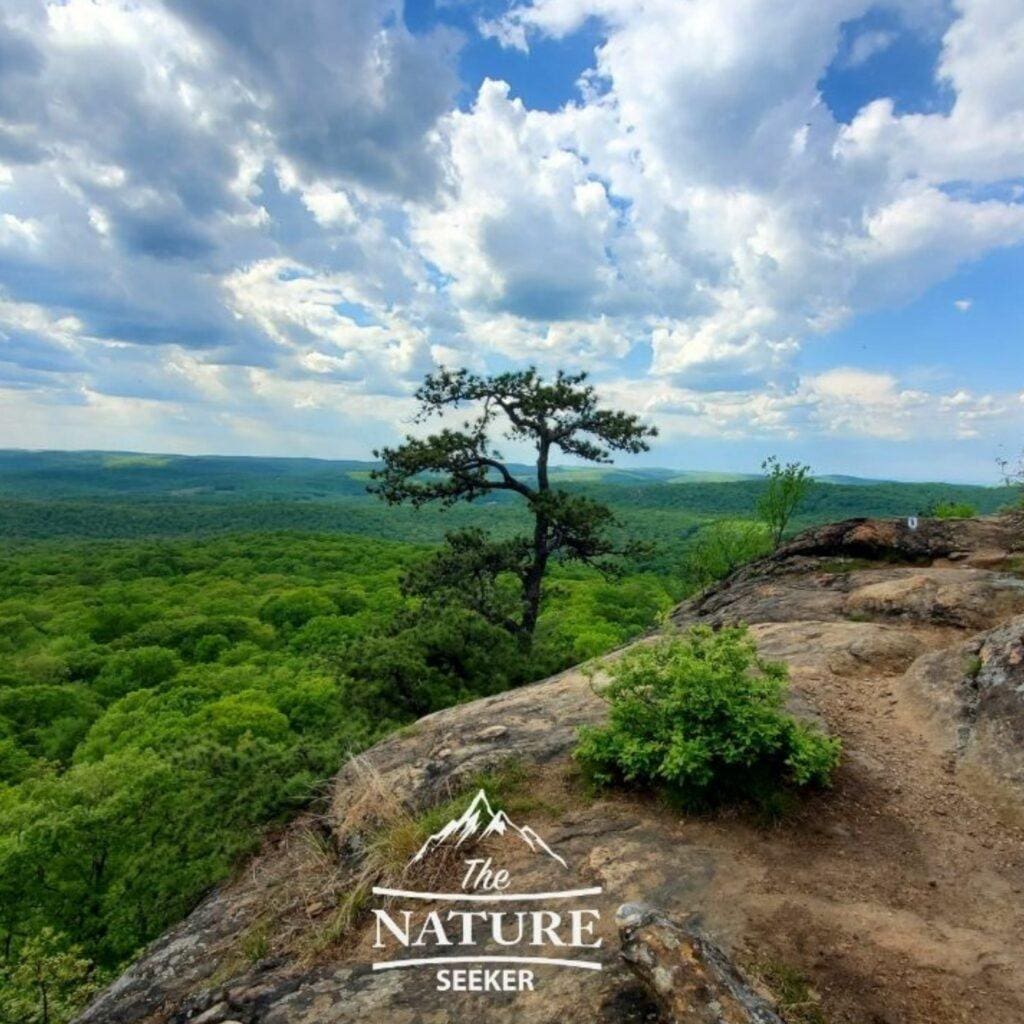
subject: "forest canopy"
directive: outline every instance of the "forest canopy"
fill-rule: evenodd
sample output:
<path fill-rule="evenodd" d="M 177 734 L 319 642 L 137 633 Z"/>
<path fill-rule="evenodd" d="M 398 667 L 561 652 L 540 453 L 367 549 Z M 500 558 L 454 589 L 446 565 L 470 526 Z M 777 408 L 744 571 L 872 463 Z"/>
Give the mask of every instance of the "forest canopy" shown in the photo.
<path fill-rule="evenodd" d="M 0 943 L 13 952 L 43 930 L 80 949 L 101 970 L 112 970 L 192 906 L 201 893 L 259 840 L 261 829 L 302 807 L 346 756 L 413 716 L 545 674 L 613 647 L 649 625 L 672 602 L 672 593 L 655 575 L 639 573 L 615 587 L 591 572 L 563 573 L 555 580 L 556 594 L 539 627 L 537 648 L 527 664 L 509 643 L 497 647 L 494 628 L 464 607 L 424 626 L 399 593 L 399 579 L 427 550 L 410 545 L 358 537 L 264 534 L 195 541 L 161 540 L 91 544 L 32 544 L 5 554 L 0 573 Z"/>

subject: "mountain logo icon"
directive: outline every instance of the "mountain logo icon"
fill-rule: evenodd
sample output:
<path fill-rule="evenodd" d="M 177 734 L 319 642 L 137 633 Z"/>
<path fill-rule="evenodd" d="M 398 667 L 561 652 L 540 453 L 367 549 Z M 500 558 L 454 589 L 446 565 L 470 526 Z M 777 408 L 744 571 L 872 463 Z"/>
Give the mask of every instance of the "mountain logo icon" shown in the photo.
<path fill-rule="evenodd" d="M 484 789 L 480 789 L 460 816 L 451 820 L 428 838 L 409 862 L 410 865 L 421 861 L 436 849 L 446 844 L 458 848 L 467 842 L 498 836 L 515 836 L 527 845 L 531 851 L 546 854 L 567 868 L 566 861 L 551 849 L 538 833 L 528 826 L 522 827 L 515 824 L 503 810 L 494 811 Z"/>

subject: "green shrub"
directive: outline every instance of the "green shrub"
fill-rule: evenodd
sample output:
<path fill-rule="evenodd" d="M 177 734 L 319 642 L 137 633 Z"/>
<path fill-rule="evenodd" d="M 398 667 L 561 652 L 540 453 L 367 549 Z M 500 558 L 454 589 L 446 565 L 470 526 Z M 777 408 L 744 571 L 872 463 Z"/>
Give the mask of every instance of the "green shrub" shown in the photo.
<path fill-rule="evenodd" d="M 747 520 L 728 520 L 723 519 L 711 523 L 701 529 L 695 541 L 687 550 L 684 565 L 684 575 L 696 588 L 702 588 L 729 575 L 741 566 L 767 554 L 772 550 L 771 534 L 763 523 Z"/>
<path fill-rule="evenodd" d="M 638 646 L 608 667 L 611 681 L 603 693 L 611 708 L 607 726 L 583 728 L 576 756 L 597 784 L 627 783 L 653 787 L 679 800 L 686 808 L 699 809 L 722 803 L 752 800 L 763 807 L 771 805 L 787 790 L 808 785 L 828 785 L 840 755 L 840 742 L 795 719 L 784 710 L 787 674 L 785 666 L 759 660 L 754 644 L 742 627 L 714 632 L 707 627 L 695 627 L 688 634 L 668 637 L 651 644 Z"/>
<path fill-rule="evenodd" d="M 969 504 L 965 502 L 946 501 L 936 504 L 933 508 L 931 513 L 933 517 L 943 519 L 960 519 L 971 518 L 977 515 L 977 510 Z"/>
<path fill-rule="evenodd" d="M 23 943 L 16 959 L 0 964 L 0 1021 L 17 1021 L 21 1024 L 61 1024 L 71 1019 L 98 987 L 93 968 L 79 946 L 69 944 L 65 936 L 57 934 L 51 928 L 44 928 Z"/>
<path fill-rule="evenodd" d="M 231 647 L 231 641 L 222 634 L 208 634 L 199 638 L 195 644 L 193 654 L 194 660 L 201 663 L 215 662 L 223 653 Z"/>

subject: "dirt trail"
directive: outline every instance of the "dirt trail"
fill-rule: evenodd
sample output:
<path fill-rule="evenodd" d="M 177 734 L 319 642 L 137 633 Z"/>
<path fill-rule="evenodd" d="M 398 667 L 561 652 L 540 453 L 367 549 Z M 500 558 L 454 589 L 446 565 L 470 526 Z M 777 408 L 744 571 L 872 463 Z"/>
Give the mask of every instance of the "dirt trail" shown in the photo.
<path fill-rule="evenodd" d="M 751 959 L 773 956 L 804 971 L 815 981 L 831 1020 L 877 1022 L 981 1022 L 1017 1024 L 1024 1020 L 1024 804 L 1020 792 L 983 765 L 957 756 L 959 721 L 931 706 L 909 679 L 926 663 L 942 663 L 951 679 L 970 675 L 963 643 L 982 628 L 989 629 L 1021 613 L 1020 580 L 1007 570 L 1016 534 L 972 536 L 966 529 L 956 558 L 931 559 L 929 565 L 883 569 L 798 554 L 773 577 L 738 582 L 685 610 L 681 618 L 752 622 L 763 655 L 789 661 L 794 685 L 844 743 L 844 763 L 833 791 L 806 804 L 784 826 L 761 838 L 742 826 L 693 828 L 693 834 L 735 859 L 740 913 L 735 935 Z"/>
<path fill-rule="evenodd" d="M 741 826 L 696 829 L 690 834 L 735 858 L 734 886 L 747 879 L 740 901 L 746 921 L 737 936 L 751 959 L 770 957 L 797 967 L 814 980 L 832 1019 L 876 1023 L 981 1021 L 1012 1024 L 1024 1022 L 1024 810 L 980 771 L 959 768 L 944 736 L 923 725 L 915 700 L 901 685 L 900 676 L 867 672 L 850 676 L 801 667 L 793 672 L 795 686 L 812 700 L 832 731 L 844 738 L 845 762 L 833 791 L 804 806 L 793 818 L 764 837 Z M 920 628 L 912 632 L 930 649 L 956 650 L 948 631 Z M 771 655 L 775 636 L 761 647 Z"/>
<path fill-rule="evenodd" d="M 522 891 L 546 891 L 573 884 L 602 885 L 603 972 L 553 971 L 541 991 L 493 999 L 437 993 L 421 974 L 407 970 L 370 974 L 370 935 L 364 926 L 311 961 L 294 953 L 296 932 L 320 930 L 328 910 L 302 893 L 317 890 L 310 860 L 294 859 L 298 829 L 269 847 L 234 884 L 213 895 L 184 923 L 162 939 L 81 1019 L 84 1024 L 182 1023 L 202 1015 L 203 1024 L 339 1024 L 383 1020 L 391 1024 L 621 1022 L 653 1021 L 657 1014 L 620 961 L 613 919 L 618 904 L 647 899 L 679 918 L 693 917 L 747 968 L 804 975 L 813 999 L 788 1018 L 801 1024 L 1021 1024 L 1024 1020 L 1024 769 L 1024 678 L 998 676 L 991 704 L 978 687 L 1000 664 L 1024 673 L 1024 582 L 1016 573 L 1018 523 L 987 520 L 929 527 L 911 535 L 894 522 L 848 523 L 815 531 L 676 611 L 678 624 L 748 622 L 764 656 L 789 663 L 796 712 L 816 717 L 844 740 L 844 761 L 832 790 L 802 801 L 778 826 L 764 826 L 745 811 L 683 818 L 652 798 L 620 792 L 595 800 L 583 792 L 569 758 L 580 723 L 600 721 L 605 709 L 580 671 L 430 716 L 369 751 L 366 762 L 383 788 L 422 808 L 461 788 L 479 772 L 516 758 L 530 769 L 530 823 L 567 859 L 571 880 L 552 859 L 523 856 L 511 866 Z M 345 822 L 366 793 L 365 779 L 351 766 L 336 779 L 327 837 L 344 846 Z M 237 960 L 241 937 L 265 923 L 272 907 L 267 956 L 252 967 Z M 1005 636 L 984 633 L 1009 622 Z"/>

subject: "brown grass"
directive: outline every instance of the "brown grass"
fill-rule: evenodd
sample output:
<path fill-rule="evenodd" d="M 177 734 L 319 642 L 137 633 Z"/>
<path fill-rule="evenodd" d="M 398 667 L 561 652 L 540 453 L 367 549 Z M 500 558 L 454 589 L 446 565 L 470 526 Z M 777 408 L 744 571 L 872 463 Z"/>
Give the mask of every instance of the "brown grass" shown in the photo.
<path fill-rule="evenodd" d="M 273 876 L 259 879 L 261 915 L 227 948 L 219 976 L 228 978 L 268 956 L 288 956 L 307 966 L 328 956 L 346 956 L 369 909 L 374 887 L 440 889 L 455 877 L 460 862 L 454 851 L 441 850 L 421 863 L 410 866 L 409 861 L 432 833 L 463 810 L 467 800 L 476 789 L 484 787 L 492 801 L 512 814 L 560 811 L 535 795 L 530 776 L 517 764 L 509 762 L 489 773 L 473 777 L 455 793 L 424 811 L 411 810 L 395 793 L 394 781 L 386 781 L 368 758 L 355 756 L 346 767 L 349 799 L 335 822 L 312 817 L 281 839 L 283 849 Z"/>

